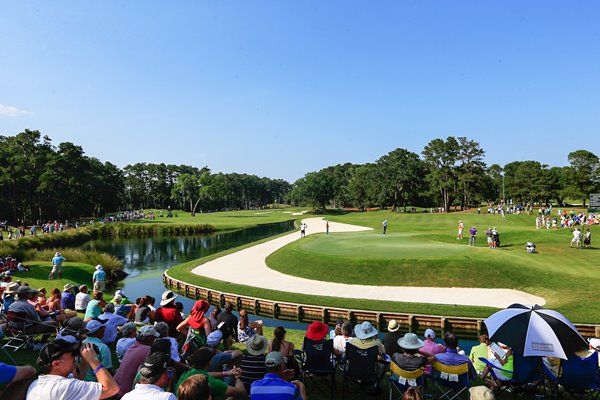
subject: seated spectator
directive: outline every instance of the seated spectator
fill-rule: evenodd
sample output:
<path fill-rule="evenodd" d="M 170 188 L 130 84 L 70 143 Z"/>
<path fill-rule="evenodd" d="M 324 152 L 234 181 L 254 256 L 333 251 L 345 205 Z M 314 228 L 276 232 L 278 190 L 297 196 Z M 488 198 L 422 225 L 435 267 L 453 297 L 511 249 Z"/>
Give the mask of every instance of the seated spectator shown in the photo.
<path fill-rule="evenodd" d="M 217 305 L 213 309 L 210 314 L 209 321 L 210 319 L 211 327 L 212 331 L 213 331 L 217 330 L 218 326 L 218 317 L 221 312 L 221 308 Z"/>
<path fill-rule="evenodd" d="M 82 342 L 93 344 L 98 351 L 98 356 L 100 361 L 108 371 L 112 373 L 112 360 L 111 351 L 107 345 L 101 342 L 106 330 L 106 320 L 96 319 L 92 319 L 85 324 L 85 331 L 87 338 Z M 89 369 L 84 380 L 89 381 L 95 381 L 96 379 L 94 372 L 90 369 Z"/>
<path fill-rule="evenodd" d="M 378 331 L 374 328 L 370 322 L 366 321 L 356 325 L 354 329 L 355 337 L 351 339 L 349 343 L 360 349 L 368 349 L 376 346 L 378 350 L 378 360 L 383 361 L 385 360 L 384 356 L 385 352 L 384 346 L 378 338 Z M 378 375 L 381 377 L 385 373 L 386 365 L 380 362 L 376 366 L 378 370 Z"/>
<path fill-rule="evenodd" d="M 75 310 L 78 312 L 85 313 L 87 308 L 88 303 L 92 300 L 91 299 L 88 293 L 88 288 L 86 285 L 82 285 L 79 287 L 79 291 L 75 297 Z"/>
<path fill-rule="evenodd" d="M 248 315 L 246 310 L 240 310 L 239 314 L 240 318 L 237 328 L 238 336 L 238 340 L 240 343 L 244 343 L 256 333 L 262 335 L 263 320 L 259 320 L 250 322 L 249 321 Z"/>
<path fill-rule="evenodd" d="M 329 335 L 331 340 L 335 338 L 335 336 L 343 334 L 342 333 L 341 328 L 344 321 L 343 319 L 338 319 L 336 322 L 334 329 L 330 331 Z"/>
<path fill-rule="evenodd" d="M 64 285 L 64 286 L 61 298 L 61 306 L 63 310 L 76 310 L 75 305 L 75 297 L 72 292 L 72 290 L 74 286 L 72 284 L 68 283 Z"/>
<path fill-rule="evenodd" d="M 24 321 L 9 321 L 9 327 L 20 329 L 29 334 L 42 334 L 41 343 L 45 343 L 48 339 L 51 333 L 56 333 L 57 325 L 55 321 L 43 322 L 33 306 L 29 303 L 37 293 L 36 290 L 27 286 L 20 286 L 16 292 L 18 298 L 10 305 L 8 311 L 19 313 L 24 313 L 26 317 Z"/>
<path fill-rule="evenodd" d="M 155 321 L 158 322 L 164 321 L 169 327 L 169 336 L 176 338 L 179 336 L 177 328 L 183 319 L 174 304 L 174 300 L 179 296 L 168 290 L 162 294 L 162 298 L 160 303 L 160 307 L 156 310 L 155 315 Z"/>
<path fill-rule="evenodd" d="M 108 344 L 114 343 L 117 337 L 118 327 L 122 326 L 128 322 L 128 320 L 120 315 L 116 315 L 114 312 L 115 305 L 111 303 L 106 305 L 103 313 L 98 317 L 103 320 L 106 320 L 104 336 L 101 339 L 103 343 Z"/>
<path fill-rule="evenodd" d="M 234 371 L 229 371 L 233 369 L 237 369 L 236 365 L 239 363 L 243 356 L 242 352 L 238 350 L 230 350 L 220 351 L 216 349 L 222 339 L 223 335 L 219 329 L 210 333 L 207 338 L 207 347 L 215 349 L 215 353 L 211 360 L 208 371 L 214 377 L 224 380 L 228 385 L 235 385 L 235 376 L 240 376 L 242 370 Z"/>
<path fill-rule="evenodd" d="M 145 359 L 150 353 L 150 346 L 159 335 L 156 331 L 153 326 L 143 326 L 140 330 L 136 338 L 136 342 L 125 352 L 121 363 L 115 375 L 115 379 L 119 387 L 119 396 L 122 396 L 130 391 L 131 391 L 136 373 L 139 368 L 143 363 Z"/>
<path fill-rule="evenodd" d="M 294 370 L 296 376 L 300 376 L 300 368 L 295 358 L 294 353 L 294 344 L 290 342 L 285 340 L 286 331 L 284 327 L 279 326 L 274 329 L 274 337 L 269 344 L 268 352 L 277 351 L 281 353 L 284 358 L 285 362 L 287 368 Z"/>
<path fill-rule="evenodd" d="M 150 308 L 149 301 L 150 303 L 150 296 L 145 296 L 141 298 L 137 306 L 135 313 L 134 322 L 142 324 L 149 324 L 154 322 L 154 312 Z"/>
<path fill-rule="evenodd" d="M 168 325 L 164 322 L 157 322 L 154 326 L 156 331 L 159 333 L 160 337 L 169 340 L 171 347 L 171 351 L 170 355 L 172 360 L 179 362 L 181 359 L 179 353 L 179 346 L 177 340 L 174 338 L 169 336 L 169 329 Z"/>
<path fill-rule="evenodd" d="M 115 314 L 123 317 L 129 319 L 127 320 L 135 319 L 135 312 L 138 310 L 130 304 L 126 305 L 122 304 L 123 297 L 119 295 L 115 295 L 111 301 L 111 303 L 115 305 Z"/>
<path fill-rule="evenodd" d="M 55 320 L 60 323 L 66 320 L 77 316 L 77 313 L 74 311 L 70 311 L 66 312 L 62 309 L 61 302 L 62 293 L 58 288 L 54 288 L 51 293 L 51 297 L 47 301 L 48 310 Z"/>
<path fill-rule="evenodd" d="M 431 354 L 433 355 L 445 352 L 446 351 L 446 347 L 442 345 L 435 342 L 436 335 L 434 329 L 426 329 L 424 333 L 424 345 L 422 349 L 422 353 Z M 431 365 L 426 365 L 425 368 L 425 376 L 431 376 Z"/>
<path fill-rule="evenodd" d="M 502 343 L 498 343 L 499 347 L 505 352 L 502 355 L 492 351 L 493 356 L 489 361 L 495 366 L 503 370 L 496 369 L 494 372 L 499 381 L 506 381 L 512 379 L 514 367 L 512 348 Z M 486 379 L 490 372 L 490 367 L 486 365 L 481 374 L 481 377 L 486 380 L 486 384 L 492 389 L 496 389 L 503 384 L 491 379 Z"/>
<path fill-rule="evenodd" d="M 392 356 L 392 360 L 397 366 L 406 371 L 413 371 L 432 363 L 435 361 L 435 357 L 431 354 L 425 353 L 421 350 L 424 346 L 424 342 L 419 339 L 416 334 L 408 332 L 402 338 L 398 340 L 398 344 L 403 351 L 396 353 Z M 424 357 L 420 356 L 419 352 L 424 355 Z"/>
<path fill-rule="evenodd" d="M 279 400 L 307 399 L 306 390 L 304 384 L 297 380 L 290 382 L 286 382 L 291 372 L 285 369 L 285 365 L 283 357 L 280 352 L 271 352 L 266 356 L 265 365 L 267 373 L 263 379 L 256 381 L 251 385 L 250 396 L 251 400 L 271 399 L 275 398 Z"/>
<path fill-rule="evenodd" d="M 451 366 L 455 366 L 463 364 L 467 362 L 469 367 L 469 371 L 470 379 L 474 379 L 477 374 L 469 358 L 466 356 L 458 353 L 458 340 L 456 336 L 453 332 L 447 332 L 444 336 L 444 340 L 446 347 L 446 352 L 437 354 L 435 356 L 436 360 L 443 364 Z"/>
<path fill-rule="evenodd" d="M 484 362 L 479 360 L 479 358 L 489 359 L 489 345 L 490 343 L 488 335 L 483 334 L 479 336 L 479 345 L 472 347 L 469 357 L 475 369 L 480 374 L 484 369 L 486 365 Z"/>
<path fill-rule="evenodd" d="M 184 352 L 186 354 L 191 354 L 198 348 L 206 346 L 208 336 L 211 332 L 211 325 L 209 320 L 204 315 L 208 310 L 210 306 L 206 300 L 197 300 L 192 308 L 190 315 L 179 323 L 176 327 L 177 331 L 181 333 L 187 337 Z"/>
<path fill-rule="evenodd" d="M 39 288 L 38 291 L 37 296 L 34 300 L 39 306 L 44 307 L 47 305 L 47 297 L 46 299 L 47 294 L 47 290 L 44 288 Z"/>
<path fill-rule="evenodd" d="M 265 353 L 269 345 L 266 338 L 260 335 L 254 335 L 250 340 L 246 341 L 247 354 L 243 356 L 240 364 L 241 374 L 241 379 L 247 391 L 249 391 L 252 383 L 263 378 L 266 373 L 265 361 L 266 357 Z"/>
<path fill-rule="evenodd" d="M 119 391 L 114 379 L 102 364 L 96 355 L 94 348 L 91 344 L 82 344 L 79 348 L 79 342 L 71 343 L 61 340 L 47 344 L 40 352 L 38 361 L 42 374 L 31 385 L 27 393 L 27 400 L 52 400 L 56 399 L 67 400 L 94 400 L 111 398 Z M 77 369 L 84 374 L 88 367 L 92 369 L 98 382 L 85 382 L 73 376 Z M 81 361 L 78 369 L 75 359 L 76 354 L 81 354 Z"/>
<path fill-rule="evenodd" d="M 336 350 L 340 352 L 341 356 L 343 357 L 345 352 L 346 344 L 352 340 L 352 335 L 353 329 L 352 325 L 350 321 L 345 321 L 342 325 L 341 331 L 341 335 L 336 335 L 333 341 L 333 345 Z"/>
<path fill-rule="evenodd" d="M 129 298 L 128 298 L 123 290 L 117 290 L 114 295 L 113 298 L 113 299 L 111 302 L 115 303 L 114 298 L 118 296 L 121 298 L 121 304 L 124 305 L 129 305 L 133 304 Z"/>
<path fill-rule="evenodd" d="M 28 389 L 31 383 L 36 376 L 36 370 L 31 366 L 14 366 L 0 362 L 0 385 L 6 385 L 3 390 L 0 390 L 0 399 L 5 399 L 4 393 L 10 393 L 10 398 L 16 400 L 24 400 Z"/>
<path fill-rule="evenodd" d="M 7 311 L 12 303 L 15 301 L 16 297 L 16 292 L 19 287 L 19 285 L 15 282 L 10 282 L 6 287 L 6 288 L 2 295 L 2 301 L 4 310 Z"/>
<path fill-rule="evenodd" d="M 139 371 L 139 383 L 136 384 L 134 389 L 122 397 L 121 400 L 144 400 L 148 399 L 159 400 L 176 400 L 175 394 L 169 392 L 165 392 L 162 388 L 170 385 L 171 378 L 168 373 L 167 363 L 170 356 L 160 352 L 155 352 L 146 357 Z"/>
<path fill-rule="evenodd" d="M 203 347 L 195 351 L 190 357 L 189 362 L 192 367 L 192 369 L 181 376 L 176 386 L 176 392 L 183 381 L 192 375 L 201 374 L 207 377 L 208 382 L 212 395 L 217 398 L 230 397 L 240 397 L 242 398 L 247 396 L 243 383 L 240 379 L 241 370 L 235 369 L 224 372 L 235 377 L 235 385 L 231 386 L 209 374 L 208 370 L 211 360 L 215 354 L 215 350 L 207 347 Z"/>
<path fill-rule="evenodd" d="M 384 335 L 383 340 L 384 348 L 387 355 L 391 357 L 396 353 L 401 353 L 402 351 L 398 344 L 398 340 L 404 337 L 400 331 L 400 325 L 394 318 L 388 322 L 388 332 Z"/>
<path fill-rule="evenodd" d="M 220 324 L 225 324 L 226 330 L 223 330 L 224 334 L 223 340 L 225 348 L 228 349 L 235 340 L 237 340 L 237 333 L 238 319 L 233 313 L 233 305 L 231 302 L 227 302 L 225 306 L 224 311 L 219 314 L 216 321 Z"/>
<path fill-rule="evenodd" d="M 122 326 L 121 332 L 122 336 L 117 342 L 116 351 L 118 360 L 121 362 L 126 351 L 136 342 L 137 330 L 137 325 L 133 322 L 129 322 Z"/>
<path fill-rule="evenodd" d="M 177 400 L 212 400 L 210 388 L 208 384 L 208 379 L 205 375 L 197 374 L 189 377 L 182 382 L 179 386 L 177 393 Z"/>
<path fill-rule="evenodd" d="M 102 312 L 102 308 L 105 303 L 103 299 L 103 292 L 94 292 L 93 296 L 94 298 L 88 304 L 85 312 L 84 321 L 88 321 L 94 318 L 98 318 Z"/>

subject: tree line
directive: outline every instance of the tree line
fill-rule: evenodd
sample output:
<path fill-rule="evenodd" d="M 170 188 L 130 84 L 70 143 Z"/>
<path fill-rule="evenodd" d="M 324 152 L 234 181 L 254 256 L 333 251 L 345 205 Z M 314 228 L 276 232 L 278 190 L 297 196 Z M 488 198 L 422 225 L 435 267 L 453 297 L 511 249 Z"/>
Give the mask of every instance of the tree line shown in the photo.
<path fill-rule="evenodd" d="M 37 131 L 26 130 L 14 136 L 0 136 L 0 219 L 23 224 L 86 217 L 96 217 L 121 210 L 159 208 L 184 209 L 194 214 L 199 211 L 255 209 L 274 203 L 284 203 L 296 205 L 311 205 L 317 208 L 340 207 L 366 208 L 377 207 L 405 208 L 411 206 L 443 208 L 447 212 L 453 205 L 462 209 L 509 200 L 522 205 L 552 204 L 564 205 L 565 201 L 579 201 L 585 205 L 589 194 L 600 191 L 600 162 L 598 156 L 587 150 L 578 150 L 568 154 L 569 166 L 551 167 L 534 160 L 510 162 L 503 167 L 497 164 L 487 166 L 484 160 L 485 152 L 479 143 L 464 137 L 450 137 L 430 141 L 419 154 L 399 147 L 371 163 L 334 165 L 308 174 L 291 184 L 284 180 L 239 173 L 214 173 L 206 166 L 201 168 L 185 165 L 138 163 L 119 168 L 114 164 L 86 156 L 82 147 L 69 142 L 53 145 L 50 138 Z"/>

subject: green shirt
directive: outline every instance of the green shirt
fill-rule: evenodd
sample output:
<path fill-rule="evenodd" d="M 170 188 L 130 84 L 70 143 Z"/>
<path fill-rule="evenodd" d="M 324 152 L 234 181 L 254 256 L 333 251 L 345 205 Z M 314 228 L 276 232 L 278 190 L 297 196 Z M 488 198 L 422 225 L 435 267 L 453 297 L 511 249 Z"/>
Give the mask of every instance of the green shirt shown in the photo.
<path fill-rule="evenodd" d="M 213 397 L 219 397 L 224 398 L 228 385 L 224 382 L 208 374 L 208 372 L 203 370 L 193 369 L 184 373 L 179 380 L 175 388 L 175 393 L 177 393 L 179 386 L 184 380 L 193 375 L 198 374 L 204 374 L 207 378 L 208 384 L 211 390 Z"/>
<path fill-rule="evenodd" d="M 486 364 L 482 361 L 479 360 L 480 357 L 486 359 L 488 358 L 488 347 L 485 343 L 481 343 L 478 345 L 472 347 L 469 358 L 472 360 L 474 368 L 478 372 L 482 372 Z"/>

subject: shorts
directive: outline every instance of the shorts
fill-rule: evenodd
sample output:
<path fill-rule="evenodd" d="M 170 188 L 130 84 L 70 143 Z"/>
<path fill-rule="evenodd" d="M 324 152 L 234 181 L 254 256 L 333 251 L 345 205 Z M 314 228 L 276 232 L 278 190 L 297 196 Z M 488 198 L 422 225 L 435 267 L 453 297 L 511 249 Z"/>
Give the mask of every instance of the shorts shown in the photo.
<path fill-rule="evenodd" d="M 53 265 L 51 273 L 56 273 L 61 274 L 62 272 L 62 265 Z"/>
<path fill-rule="evenodd" d="M 95 281 L 94 284 L 94 291 L 100 291 L 104 292 L 105 290 L 105 281 Z"/>

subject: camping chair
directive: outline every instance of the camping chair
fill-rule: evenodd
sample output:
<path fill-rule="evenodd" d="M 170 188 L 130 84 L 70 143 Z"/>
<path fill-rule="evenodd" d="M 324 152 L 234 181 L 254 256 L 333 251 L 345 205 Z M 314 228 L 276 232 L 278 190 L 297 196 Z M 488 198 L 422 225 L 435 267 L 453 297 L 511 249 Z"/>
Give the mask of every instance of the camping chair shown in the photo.
<path fill-rule="evenodd" d="M 336 367 L 335 369 L 335 357 L 333 353 L 333 340 L 328 340 L 316 342 L 304 337 L 303 351 L 295 350 L 295 355 L 301 370 L 302 380 L 306 385 L 308 394 L 316 388 L 326 396 L 326 391 L 319 386 L 330 379 L 331 393 L 330 393 L 332 399 L 334 395 Z"/>
<path fill-rule="evenodd" d="M 345 392 L 347 386 L 354 386 L 358 391 L 366 389 L 371 394 L 379 394 L 380 390 L 380 377 L 378 371 L 378 358 L 379 350 L 377 346 L 366 349 L 361 349 L 347 342 L 345 355 L 346 359 L 346 365 L 344 369 L 343 380 L 343 387 L 342 398 L 346 400 Z"/>
<path fill-rule="evenodd" d="M 407 371 L 399 367 L 397 364 L 392 361 L 390 365 L 390 377 L 388 378 L 389 384 L 389 400 L 397 399 L 401 399 L 406 391 L 411 387 L 415 387 L 420 393 L 422 398 L 424 395 L 424 368 L 419 368 L 413 371 Z M 394 392 L 398 392 L 398 396 L 394 396 Z"/>
<path fill-rule="evenodd" d="M 549 380 L 552 397 L 561 397 L 560 387 L 575 398 L 597 399 L 600 393 L 600 383 L 598 363 L 598 353 L 594 351 L 589 357 L 583 358 L 575 354 L 569 356 L 568 360 L 561 360 L 559 366 L 558 374 L 556 375 L 545 365 L 543 365 L 544 371 Z"/>
<path fill-rule="evenodd" d="M 526 357 L 513 353 L 513 365 L 512 378 L 508 380 L 499 379 L 497 373 L 498 371 L 510 374 L 511 372 L 498 367 L 483 357 L 478 358 L 489 367 L 490 375 L 491 379 L 496 383 L 500 391 L 508 391 L 512 392 L 514 396 L 518 394 L 528 397 L 533 398 L 536 394 L 539 388 L 543 386 L 544 381 L 541 366 L 541 357 Z"/>
<path fill-rule="evenodd" d="M 464 398 L 468 399 L 469 397 L 470 378 L 469 371 L 469 365 L 468 361 L 456 366 L 447 365 L 435 360 L 432 366 L 432 377 L 434 385 L 434 391 L 440 392 L 437 398 L 451 400 Z"/>
<path fill-rule="evenodd" d="M 4 332 L 8 340 L 2 347 L 4 349 L 8 348 L 13 349 L 14 352 L 26 346 L 33 346 L 33 341 L 35 337 L 42 335 L 48 335 L 51 333 L 49 328 L 51 327 L 54 331 L 54 333 L 58 333 L 58 326 L 46 324 L 42 322 L 33 321 L 29 321 L 25 312 L 20 312 L 8 311 L 6 315 L 7 321 L 6 328 Z M 47 327 L 48 332 L 43 333 L 35 332 L 28 332 L 25 326 L 26 320 L 33 324 Z"/>

